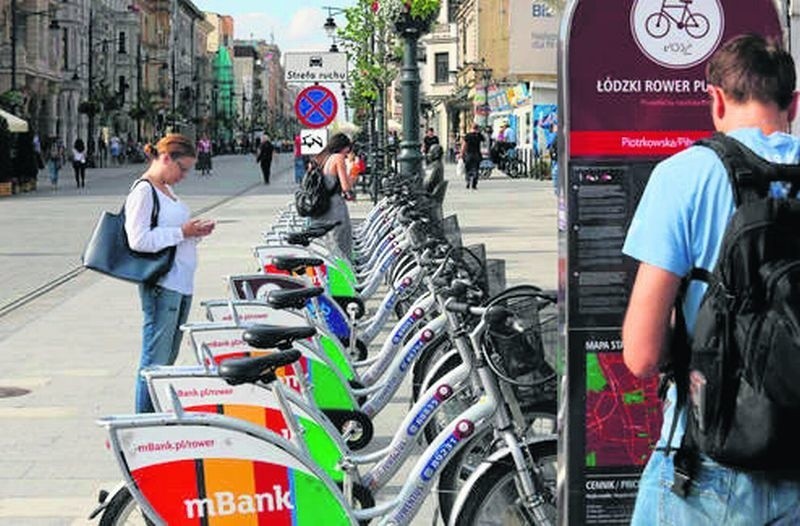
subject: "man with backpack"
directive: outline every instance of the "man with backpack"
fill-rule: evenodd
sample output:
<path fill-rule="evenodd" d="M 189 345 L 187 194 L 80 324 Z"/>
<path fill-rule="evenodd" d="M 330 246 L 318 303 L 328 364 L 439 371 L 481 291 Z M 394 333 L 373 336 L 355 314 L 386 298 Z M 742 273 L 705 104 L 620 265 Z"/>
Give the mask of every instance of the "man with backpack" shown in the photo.
<path fill-rule="evenodd" d="M 623 327 L 624 360 L 637 378 L 663 373 L 664 419 L 661 436 L 641 477 L 632 525 L 679 524 L 696 525 L 795 524 L 800 522 L 800 457 L 796 449 L 795 416 L 800 416 L 800 375 L 797 367 L 800 345 L 791 335 L 800 309 L 796 287 L 800 265 L 800 205 L 796 197 L 782 198 L 788 185 L 776 181 L 800 181 L 800 157 L 800 140 L 787 133 L 797 110 L 795 67 L 790 54 L 758 35 L 741 35 L 724 44 L 707 63 L 706 78 L 714 127 L 723 135 L 667 158 L 654 169 L 630 227 L 623 251 L 640 262 Z"/>

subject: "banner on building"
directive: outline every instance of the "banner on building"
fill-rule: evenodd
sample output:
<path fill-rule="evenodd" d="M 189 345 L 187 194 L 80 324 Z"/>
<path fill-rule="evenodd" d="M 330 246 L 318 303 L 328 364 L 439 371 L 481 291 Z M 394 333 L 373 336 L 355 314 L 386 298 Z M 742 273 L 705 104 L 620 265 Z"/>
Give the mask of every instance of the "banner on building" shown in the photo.
<path fill-rule="evenodd" d="M 514 74 L 528 74 L 555 75 L 557 70 L 557 47 L 559 27 L 559 16 L 542 0 L 509 0 L 509 73 Z"/>

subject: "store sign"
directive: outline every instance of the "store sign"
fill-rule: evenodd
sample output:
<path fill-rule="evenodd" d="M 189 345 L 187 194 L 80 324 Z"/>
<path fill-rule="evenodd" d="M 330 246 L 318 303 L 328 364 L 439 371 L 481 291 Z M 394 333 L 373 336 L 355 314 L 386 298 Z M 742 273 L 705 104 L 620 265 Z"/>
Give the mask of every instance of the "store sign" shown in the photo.
<path fill-rule="evenodd" d="M 509 72 L 513 74 L 529 74 L 552 75 L 556 74 L 558 32 L 560 20 L 559 14 L 552 9 L 547 3 L 541 0 L 509 0 Z"/>

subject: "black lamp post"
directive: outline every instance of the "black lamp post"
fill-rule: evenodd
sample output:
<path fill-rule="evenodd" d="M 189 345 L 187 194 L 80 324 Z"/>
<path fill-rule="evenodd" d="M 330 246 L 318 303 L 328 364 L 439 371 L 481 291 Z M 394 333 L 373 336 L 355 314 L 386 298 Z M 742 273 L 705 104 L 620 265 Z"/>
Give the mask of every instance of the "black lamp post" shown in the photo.
<path fill-rule="evenodd" d="M 16 92 L 17 86 L 17 32 L 18 14 L 26 17 L 33 16 L 50 16 L 53 14 L 51 10 L 33 11 L 26 11 L 22 10 L 17 7 L 17 0 L 11 0 L 10 8 L 11 22 L 10 34 L 11 54 L 11 90 Z M 54 20 L 49 24 L 49 29 L 59 29 L 58 22 Z"/>
<path fill-rule="evenodd" d="M 485 119 L 485 125 L 488 126 L 489 122 L 490 107 L 488 95 L 489 89 L 489 83 L 491 82 L 492 74 L 492 69 L 485 66 L 485 58 L 481 58 L 480 65 L 474 68 L 475 73 L 480 75 L 483 83 L 484 99 L 484 104 L 481 112 Z"/>

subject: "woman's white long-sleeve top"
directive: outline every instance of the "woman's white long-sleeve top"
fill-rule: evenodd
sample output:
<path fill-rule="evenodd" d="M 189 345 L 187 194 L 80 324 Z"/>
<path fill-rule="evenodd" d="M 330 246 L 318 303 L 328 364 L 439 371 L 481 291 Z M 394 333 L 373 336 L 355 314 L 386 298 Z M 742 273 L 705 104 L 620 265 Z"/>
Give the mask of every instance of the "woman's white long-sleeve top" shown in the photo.
<path fill-rule="evenodd" d="M 157 252 L 169 246 L 177 246 L 173 265 L 169 272 L 158 281 L 159 286 L 190 296 L 193 292 L 194 276 L 197 264 L 197 238 L 184 238 L 181 227 L 190 217 L 190 211 L 187 205 L 177 198 L 173 199 L 156 188 L 156 195 L 159 201 L 159 210 L 157 226 L 151 229 L 151 216 L 153 204 L 151 185 L 145 181 L 134 186 L 128 195 L 125 204 L 125 227 L 130 249 L 141 252 Z"/>

